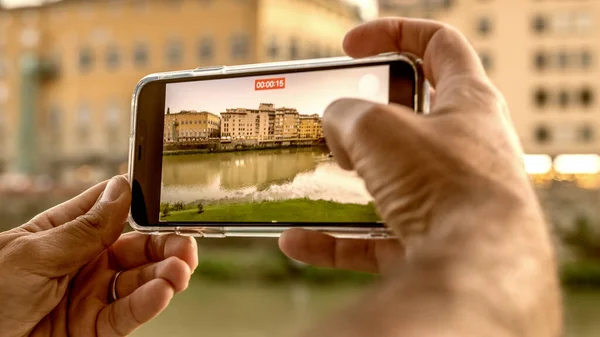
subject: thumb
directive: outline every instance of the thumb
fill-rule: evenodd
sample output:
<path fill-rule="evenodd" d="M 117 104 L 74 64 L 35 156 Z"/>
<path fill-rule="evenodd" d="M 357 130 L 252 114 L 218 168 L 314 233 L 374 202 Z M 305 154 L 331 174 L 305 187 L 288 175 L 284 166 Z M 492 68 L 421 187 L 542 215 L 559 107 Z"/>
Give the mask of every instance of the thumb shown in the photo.
<path fill-rule="evenodd" d="M 415 201 L 412 197 L 420 194 L 419 188 L 423 186 L 422 175 L 414 173 L 420 172 L 419 163 L 423 162 L 420 157 L 427 155 L 423 149 L 425 136 L 429 131 L 424 119 L 409 109 L 398 105 L 382 105 L 358 99 L 342 99 L 331 104 L 323 115 L 323 129 L 328 146 L 341 167 L 348 170 L 355 170 L 364 181 L 367 189 L 374 199 L 374 203 L 387 225 L 403 235 L 405 229 L 398 221 L 405 215 L 397 214 Z"/>
<path fill-rule="evenodd" d="M 122 175 L 111 179 L 97 201 L 87 213 L 78 217 L 71 221 L 52 229 L 34 234 L 38 237 L 36 241 L 41 242 L 42 248 L 40 252 L 42 259 L 47 260 L 48 272 L 56 276 L 60 276 L 74 272 L 95 258 L 116 241 L 122 233 L 126 221 L 131 200 L 131 190 L 128 182 Z"/>
<path fill-rule="evenodd" d="M 361 163 L 377 165 L 389 162 L 382 157 L 393 155 L 404 146 L 404 142 L 412 141 L 410 134 L 412 127 L 417 126 L 415 122 L 417 117 L 413 111 L 402 106 L 383 105 L 360 99 L 340 99 L 329 105 L 322 118 L 324 133 L 328 146 L 333 153 L 339 165 L 344 169 L 362 171 Z M 375 157 L 376 161 L 362 160 L 368 158 Z M 379 164 L 376 160 L 385 160 Z"/>

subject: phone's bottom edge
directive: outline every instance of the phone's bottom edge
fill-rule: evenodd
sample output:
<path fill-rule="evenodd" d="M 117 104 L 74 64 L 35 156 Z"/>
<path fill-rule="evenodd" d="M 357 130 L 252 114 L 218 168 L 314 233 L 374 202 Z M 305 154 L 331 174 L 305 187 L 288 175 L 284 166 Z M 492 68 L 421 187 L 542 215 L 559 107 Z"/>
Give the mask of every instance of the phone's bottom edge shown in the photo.
<path fill-rule="evenodd" d="M 314 226 L 298 227 L 278 226 L 226 227 L 165 227 L 161 228 L 157 227 L 149 228 L 134 226 L 134 229 L 139 232 L 152 235 L 173 234 L 202 238 L 226 238 L 230 237 L 247 238 L 278 238 L 285 232 L 292 229 L 302 229 L 320 232 L 337 238 L 360 239 L 391 239 L 396 237 L 393 231 L 385 227 L 332 227 Z"/>

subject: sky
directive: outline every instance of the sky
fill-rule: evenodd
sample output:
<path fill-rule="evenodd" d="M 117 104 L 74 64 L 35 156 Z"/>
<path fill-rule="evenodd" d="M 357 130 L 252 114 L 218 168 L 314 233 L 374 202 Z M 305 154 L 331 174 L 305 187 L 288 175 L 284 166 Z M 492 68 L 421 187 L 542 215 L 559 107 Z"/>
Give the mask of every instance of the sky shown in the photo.
<path fill-rule="evenodd" d="M 360 6 L 366 19 L 372 18 L 376 16 L 377 10 L 376 0 L 345 0 Z M 26 6 L 37 5 L 44 2 L 44 0 L 5 0 L 0 0 L 0 4 L 7 7 L 11 7 Z M 45 0 L 46 1 L 60 1 L 58 0 Z"/>
<path fill-rule="evenodd" d="M 277 107 L 296 108 L 300 114 L 315 114 L 322 115 L 327 106 L 336 99 L 345 97 L 360 98 L 384 104 L 389 102 L 389 65 L 383 65 L 344 69 L 309 72 L 281 75 L 198 81 L 193 82 L 173 83 L 167 85 L 165 111 L 169 107 L 171 114 L 186 110 L 206 111 L 217 114 L 232 108 L 258 109 L 260 103 L 272 103 Z M 265 90 L 255 91 L 255 79 L 281 78 L 285 76 L 286 84 L 284 89 Z"/>

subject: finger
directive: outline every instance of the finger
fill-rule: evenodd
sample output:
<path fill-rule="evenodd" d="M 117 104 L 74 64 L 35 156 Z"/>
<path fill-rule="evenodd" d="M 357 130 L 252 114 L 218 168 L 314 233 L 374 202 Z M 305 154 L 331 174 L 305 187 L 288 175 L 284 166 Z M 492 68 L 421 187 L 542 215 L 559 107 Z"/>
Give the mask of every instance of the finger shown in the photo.
<path fill-rule="evenodd" d="M 96 202 L 108 184 L 108 180 L 100 183 L 90 188 L 81 194 L 38 215 L 21 227 L 31 232 L 47 230 L 73 220 L 79 216 L 86 213 Z"/>
<path fill-rule="evenodd" d="M 119 176 L 110 180 L 98 201 L 86 213 L 67 223 L 46 231 L 41 232 L 25 237 L 32 248 L 47 264 L 45 269 L 49 276 L 58 276 L 67 274 L 77 270 L 83 265 L 93 259 L 114 243 L 121 234 L 127 217 L 131 198 L 131 192 L 128 181 Z"/>
<path fill-rule="evenodd" d="M 118 298 L 123 298 L 130 295 L 136 290 L 148 282 L 155 279 L 164 279 L 172 285 L 175 293 L 179 293 L 187 288 L 192 272 L 187 263 L 176 257 L 170 257 L 165 260 L 122 272 L 119 276 L 116 283 L 116 290 Z"/>
<path fill-rule="evenodd" d="M 383 105 L 359 99 L 340 99 L 329 106 L 325 112 L 322 120 L 324 133 L 327 143 L 335 158 L 342 168 L 355 171 L 365 182 L 366 189 L 373 196 L 378 212 L 390 228 L 394 229 L 401 238 L 405 239 L 426 230 L 427 222 L 422 221 L 424 215 L 437 201 L 429 195 L 436 195 L 430 189 L 440 187 L 427 180 L 431 177 L 445 173 L 435 167 L 423 167 L 418 163 L 440 160 L 429 151 L 423 151 L 424 144 L 435 150 L 439 144 L 431 142 L 437 137 L 436 130 L 431 128 L 428 120 L 410 112 L 408 108 L 398 105 Z M 410 160 L 395 161 L 395 168 L 389 169 L 390 153 L 394 153 L 401 158 L 410 156 Z M 438 157 L 440 152 L 434 151 Z"/>
<path fill-rule="evenodd" d="M 386 18 L 373 21 L 360 25 L 349 32 L 344 39 L 344 48 L 347 54 L 353 57 L 363 57 L 375 55 L 380 53 L 398 51 L 411 53 L 424 60 L 424 69 L 426 77 L 435 88 L 444 90 L 452 88 L 444 86 L 444 79 L 455 77 L 466 79 L 470 76 L 485 77 L 485 72 L 476 52 L 464 36 L 458 30 L 444 23 L 429 20 L 400 18 Z"/>
<path fill-rule="evenodd" d="M 167 307 L 174 294 L 174 288 L 169 282 L 163 279 L 155 279 L 148 282 L 136 290 L 130 295 L 124 298 L 118 300 L 102 309 L 98 315 L 96 323 L 97 337 L 118 337 L 127 336 L 143 324 L 149 321 L 155 317 Z"/>
<path fill-rule="evenodd" d="M 108 249 L 111 255 L 117 263 L 119 269 L 130 269 L 145 265 L 150 263 L 164 260 L 170 257 L 176 257 L 184 261 L 189 267 L 191 271 L 195 270 L 198 264 L 197 241 L 193 238 L 171 234 L 172 235 L 146 235 L 139 233 L 132 232 L 124 235 L 112 246 Z"/>
<path fill-rule="evenodd" d="M 371 240 L 341 239 L 330 236 L 323 233 L 299 229 L 293 229 L 284 233 L 279 240 L 280 249 L 289 257 L 302 262 L 321 267 L 327 267 L 374 273 L 383 272 L 393 263 L 403 256 L 404 251 L 398 240 Z"/>

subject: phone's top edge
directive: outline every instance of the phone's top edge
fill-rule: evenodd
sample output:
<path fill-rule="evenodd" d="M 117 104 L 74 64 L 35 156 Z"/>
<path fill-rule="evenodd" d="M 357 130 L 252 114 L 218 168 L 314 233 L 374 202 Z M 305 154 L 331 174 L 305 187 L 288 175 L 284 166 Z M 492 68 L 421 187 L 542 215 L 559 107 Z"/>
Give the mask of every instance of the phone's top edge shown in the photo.
<path fill-rule="evenodd" d="M 261 72 L 272 70 L 296 70 L 306 68 L 325 67 L 342 64 L 360 64 L 399 60 L 404 60 L 414 64 L 417 59 L 409 54 L 403 53 L 385 53 L 374 56 L 362 58 L 352 58 L 347 56 L 327 58 L 312 59 L 264 63 L 259 63 L 229 66 L 213 66 L 201 67 L 177 71 L 154 73 L 147 75 L 140 80 L 136 86 L 135 92 L 139 92 L 144 85 L 152 81 L 194 77 L 224 74 L 231 74 Z"/>

